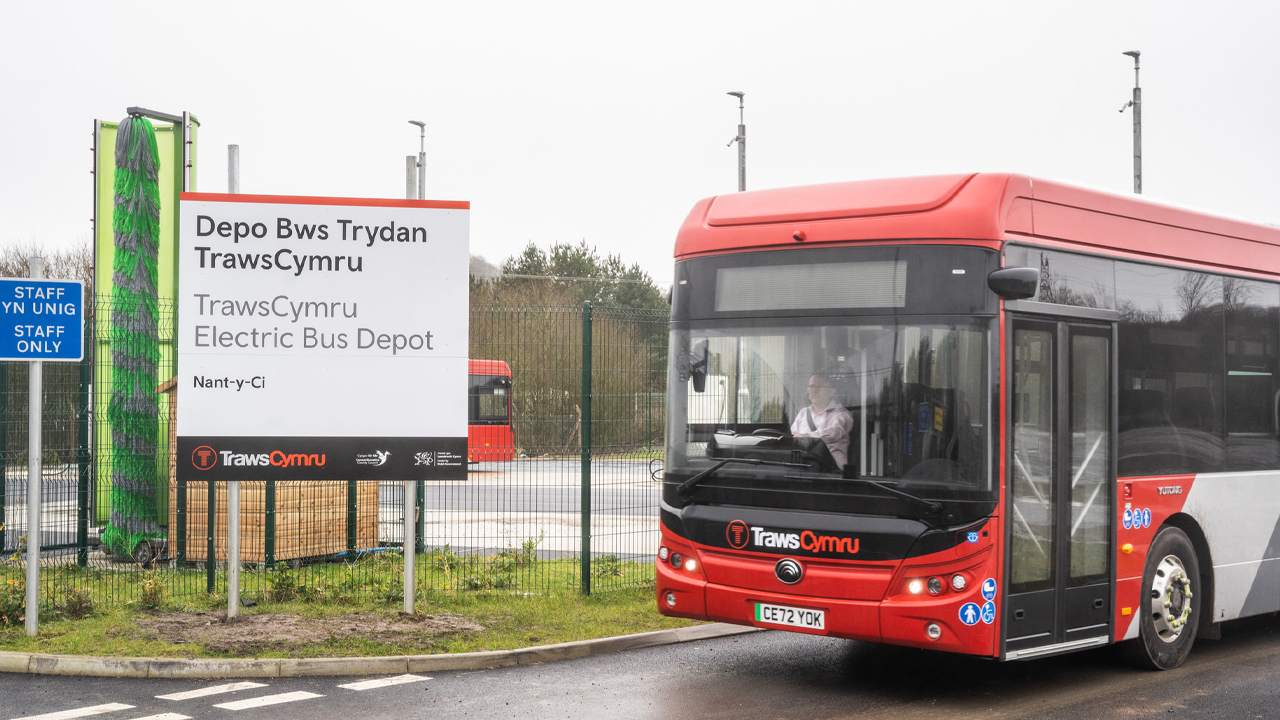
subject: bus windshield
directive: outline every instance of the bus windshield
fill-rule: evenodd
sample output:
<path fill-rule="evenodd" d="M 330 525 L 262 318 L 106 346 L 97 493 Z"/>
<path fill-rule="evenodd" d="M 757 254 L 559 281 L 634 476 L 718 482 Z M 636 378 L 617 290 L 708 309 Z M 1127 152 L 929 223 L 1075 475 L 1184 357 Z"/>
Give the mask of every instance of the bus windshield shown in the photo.
<path fill-rule="evenodd" d="M 990 384 L 993 318 L 977 316 L 900 316 L 695 320 L 676 324 L 672 336 L 668 445 L 666 458 L 667 500 L 676 505 L 699 502 L 904 516 L 943 523 L 961 522 L 989 512 L 997 490 L 991 465 Z M 692 488 L 686 482 L 702 473 Z"/>

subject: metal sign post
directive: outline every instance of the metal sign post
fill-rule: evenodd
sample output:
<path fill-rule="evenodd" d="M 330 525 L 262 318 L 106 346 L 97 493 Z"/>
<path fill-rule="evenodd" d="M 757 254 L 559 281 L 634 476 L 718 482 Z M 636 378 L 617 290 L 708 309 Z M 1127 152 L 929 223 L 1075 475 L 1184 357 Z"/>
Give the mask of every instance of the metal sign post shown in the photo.
<path fill-rule="evenodd" d="M 29 433 L 27 495 L 27 535 L 25 630 L 29 636 L 38 632 L 42 466 L 42 361 L 80 361 L 83 356 L 83 288 L 80 282 L 44 280 L 44 259 L 37 257 L 29 258 L 30 279 L 0 278 L 0 361 L 29 361 Z"/>
<path fill-rule="evenodd" d="M 25 625 L 26 635 L 35 636 L 38 630 L 40 542 L 40 506 L 42 490 L 42 360 L 30 360 L 29 365 L 29 431 L 27 494 L 27 553 L 26 576 Z M 44 263 L 42 258 L 34 257 L 29 260 L 29 274 L 32 279 L 43 279 Z"/>
<path fill-rule="evenodd" d="M 227 619 L 237 618 L 240 602 L 240 482 L 237 478 L 228 482 L 227 517 L 228 532 L 227 585 L 228 590 Z"/>

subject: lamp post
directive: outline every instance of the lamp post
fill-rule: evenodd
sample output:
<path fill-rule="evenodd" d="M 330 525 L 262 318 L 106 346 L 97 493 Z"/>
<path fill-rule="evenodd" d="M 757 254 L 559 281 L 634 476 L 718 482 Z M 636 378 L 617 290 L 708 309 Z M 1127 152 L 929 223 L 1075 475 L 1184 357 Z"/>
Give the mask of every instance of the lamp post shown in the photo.
<path fill-rule="evenodd" d="M 1121 53 L 1134 58 L 1135 82 L 1132 99 L 1119 110 L 1122 114 L 1127 107 L 1133 107 L 1134 182 L 1134 194 L 1142 194 L 1141 141 L 1141 90 L 1139 84 L 1139 64 L 1140 50 Z"/>
<path fill-rule="evenodd" d="M 743 102 L 745 93 L 741 91 L 734 91 L 726 93 L 739 99 L 740 120 L 737 135 L 729 142 L 727 146 L 732 146 L 736 141 L 738 144 L 738 159 L 739 191 L 745 191 L 746 187 L 746 175 L 745 154 L 746 132 L 743 118 L 744 106 Z"/>
<path fill-rule="evenodd" d="M 418 169 L 417 198 L 421 200 L 425 198 L 425 122 L 411 119 L 408 123 L 418 126 L 420 130 L 420 149 L 417 165 Z"/>

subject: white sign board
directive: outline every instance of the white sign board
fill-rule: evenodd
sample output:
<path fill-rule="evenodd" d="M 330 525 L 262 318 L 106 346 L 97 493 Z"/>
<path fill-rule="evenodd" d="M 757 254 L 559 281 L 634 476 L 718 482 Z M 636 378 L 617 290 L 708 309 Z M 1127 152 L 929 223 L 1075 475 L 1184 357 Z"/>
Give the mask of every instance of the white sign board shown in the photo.
<path fill-rule="evenodd" d="M 469 203 L 183 193 L 179 245 L 177 420 L 179 474 L 190 480 L 253 479 L 465 479 L 467 446 L 468 260 Z"/>

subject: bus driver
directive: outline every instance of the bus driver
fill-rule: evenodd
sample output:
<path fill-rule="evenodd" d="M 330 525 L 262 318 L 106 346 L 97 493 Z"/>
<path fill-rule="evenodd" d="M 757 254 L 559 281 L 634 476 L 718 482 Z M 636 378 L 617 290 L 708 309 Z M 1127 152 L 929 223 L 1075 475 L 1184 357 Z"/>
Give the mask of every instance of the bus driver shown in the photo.
<path fill-rule="evenodd" d="M 808 394 L 811 404 L 799 412 L 791 426 L 791 434 L 796 437 L 813 437 L 823 439 L 837 465 L 843 469 L 847 461 L 849 440 L 854 421 L 852 415 L 839 403 L 833 401 L 836 390 L 825 375 L 815 374 L 809 379 Z"/>

